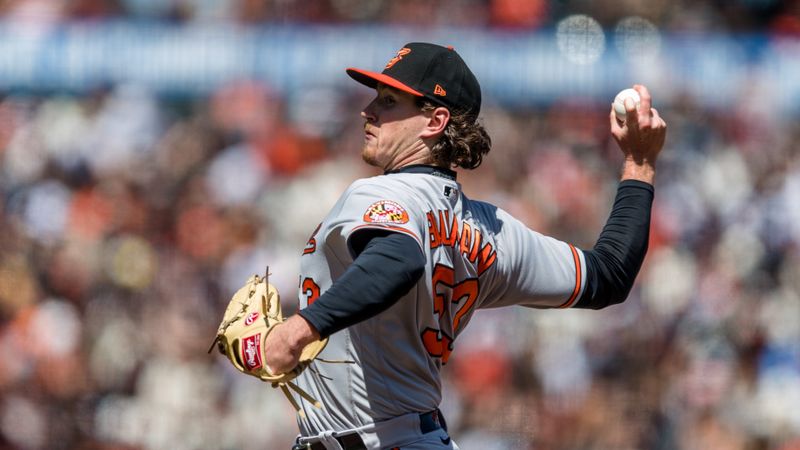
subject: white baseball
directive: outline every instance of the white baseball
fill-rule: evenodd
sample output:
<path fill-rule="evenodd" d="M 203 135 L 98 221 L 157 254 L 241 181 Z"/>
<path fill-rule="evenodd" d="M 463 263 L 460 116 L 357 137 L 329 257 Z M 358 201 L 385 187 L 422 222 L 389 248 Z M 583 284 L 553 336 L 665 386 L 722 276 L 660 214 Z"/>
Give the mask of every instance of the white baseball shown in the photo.
<path fill-rule="evenodd" d="M 637 109 L 640 104 L 640 97 L 638 93 L 635 89 L 629 88 L 623 90 L 617 94 L 613 102 L 613 106 L 617 119 L 622 122 L 625 122 L 627 113 L 624 102 L 627 97 L 633 99 Z"/>

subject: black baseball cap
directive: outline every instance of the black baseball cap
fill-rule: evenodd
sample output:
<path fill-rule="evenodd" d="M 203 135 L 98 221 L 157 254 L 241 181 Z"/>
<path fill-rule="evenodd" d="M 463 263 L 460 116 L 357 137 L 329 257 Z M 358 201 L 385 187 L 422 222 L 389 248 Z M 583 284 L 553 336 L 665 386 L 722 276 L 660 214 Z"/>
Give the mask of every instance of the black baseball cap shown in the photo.
<path fill-rule="evenodd" d="M 379 82 L 413 95 L 423 97 L 438 105 L 445 106 L 453 112 L 464 112 L 477 118 L 481 104 L 481 93 L 478 81 L 461 57 L 453 48 L 429 43 L 408 43 L 388 62 L 381 73 L 354 68 L 347 68 L 346 71 L 349 76 L 360 83 L 375 89 Z"/>

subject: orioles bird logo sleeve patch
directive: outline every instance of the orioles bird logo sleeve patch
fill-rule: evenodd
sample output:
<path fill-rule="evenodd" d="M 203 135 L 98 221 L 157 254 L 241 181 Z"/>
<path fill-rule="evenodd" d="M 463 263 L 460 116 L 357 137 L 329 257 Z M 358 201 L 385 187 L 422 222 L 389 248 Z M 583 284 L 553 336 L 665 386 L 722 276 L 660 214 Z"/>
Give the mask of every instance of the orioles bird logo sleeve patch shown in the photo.
<path fill-rule="evenodd" d="M 396 202 L 388 200 L 381 200 L 370 205 L 364 214 L 363 218 L 364 222 L 386 224 L 384 223 L 404 224 L 409 221 L 409 216 L 406 210 Z"/>

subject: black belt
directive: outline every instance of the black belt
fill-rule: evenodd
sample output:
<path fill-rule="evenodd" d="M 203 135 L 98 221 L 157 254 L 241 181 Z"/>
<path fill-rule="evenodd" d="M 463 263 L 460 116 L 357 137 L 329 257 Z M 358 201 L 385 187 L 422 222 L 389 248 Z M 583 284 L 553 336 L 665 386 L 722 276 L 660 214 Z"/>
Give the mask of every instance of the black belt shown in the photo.
<path fill-rule="evenodd" d="M 420 432 L 424 434 L 440 429 L 448 430 L 443 417 L 438 409 L 430 412 L 419 414 L 420 424 Z M 344 450 L 367 450 L 365 445 L 359 434 L 355 432 L 337 436 L 335 438 Z M 320 442 L 316 442 L 308 445 L 296 444 L 291 450 L 325 450 L 325 446 Z"/>
<path fill-rule="evenodd" d="M 447 426 L 443 416 L 440 410 L 436 409 L 427 413 L 420 414 L 420 430 L 422 434 L 425 434 L 439 429 L 443 429 L 447 432 Z"/>
<path fill-rule="evenodd" d="M 367 450 L 366 446 L 361 438 L 358 433 L 351 433 L 344 435 L 340 436 L 336 436 L 336 439 L 344 450 Z M 310 445 L 309 449 L 314 450 L 326 450 L 326 448 L 321 442 L 317 442 Z"/>

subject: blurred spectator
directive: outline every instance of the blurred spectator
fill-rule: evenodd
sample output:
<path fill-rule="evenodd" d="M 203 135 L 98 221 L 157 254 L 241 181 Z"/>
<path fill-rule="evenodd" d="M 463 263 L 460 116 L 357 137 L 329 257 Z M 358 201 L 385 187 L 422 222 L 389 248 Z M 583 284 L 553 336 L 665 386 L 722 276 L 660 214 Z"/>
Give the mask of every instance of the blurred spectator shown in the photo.
<path fill-rule="evenodd" d="M 512 28 L 535 29 L 545 23 L 548 15 L 549 3 L 543 0 L 530 1 L 518 0 L 492 0 L 490 3 L 490 10 L 491 24 L 501 28 Z"/>
<path fill-rule="evenodd" d="M 295 310 L 299 253 L 315 226 L 347 184 L 372 170 L 357 162 L 363 133 L 351 103 L 365 101 L 324 85 L 288 96 L 257 80 L 237 79 L 200 98 L 158 97 L 140 85 L 116 85 L 85 94 L 3 92 L 0 110 L 0 448 L 285 449 L 295 436 L 293 410 L 270 386 L 240 375 L 207 350 L 228 297 L 250 274 L 269 269 L 289 314 Z M 800 448 L 800 159 L 798 117 L 778 115 L 769 103 L 746 99 L 780 97 L 776 87 L 744 75 L 738 79 L 736 107 L 722 111 L 695 103 L 690 92 L 675 92 L 672 103 L 658 106 L 670 127 L 657 181 L 649 255 L 627 303 L 601 312 L 517 310 L 480 311 L 455 344 L 454 356 L 443 372 L 446 396 L 443 410 L 462 449 L 699 449 L 792 450 Z M 767 31 L 785 37 L 797 33 L 799 2 L 754 1 L 712 2 L 523 2 L 511 0 L 383 1 L 288 1 L 126 0 L 103 2 L 9 1 L 0 3 L 0 12 L 32 36 L 65 20 L 160 20 L 258 24 L 278 23 L 395 24 L 431 27 L 456 26 L 523 31 L 545 28 L 572 13 L 590 13 L 608 27 L 627 15 L 638 14 L 663 31 Z M 591 247 L 608 213 L 621 157 L 609 143 L 607 107 L 575 98 L 529 108 L 488 105 L 481 115 L 496 145 L 480 170 L 459 177 L 468 196 L 492 200 L 539 231 Z"/>

